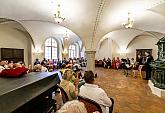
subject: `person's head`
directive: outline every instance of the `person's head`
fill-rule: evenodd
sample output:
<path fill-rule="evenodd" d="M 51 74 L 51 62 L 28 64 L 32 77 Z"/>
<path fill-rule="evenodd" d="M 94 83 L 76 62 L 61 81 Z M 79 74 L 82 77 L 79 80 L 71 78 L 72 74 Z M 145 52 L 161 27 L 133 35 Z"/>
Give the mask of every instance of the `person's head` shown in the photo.
<path fill-rule="evenodd" d="M 7 62 L 4 60 L 0 60 L 0 65 L 2 66 L 7 65 Z"/>
<path fill-rule="evenodd" d="M 134 58 L 131 58 L 132 61 L 134 61 Z"/>
<path fill-rule="evenodd" d="M 77 100 L 72 100 L 74 101 L 70 101 L 66 103 L 62 106 L 60 110 L 57 111 L 57 113 L 87 113 L 87 111 L 84 104 L 81 102 Z"/>
<path fill-rule="evenodd" d="M 64 69 L 66 68 L 66 64 L 62 64 L 61 68 L 62 66 L 62 69 Z"/>
<path fill-rule="evenodd" d="M 95 77 L 93 72 L 91 71 L 85 71 L 84 75 L 84 79 L 86 83 L 93 84 L 94 83 L 94 79 Z"/>
<path fill-rule="evenodd" d="M 38 57 L 37 59 L 36 57 L 36 61 L 39 61 Z"/>
<path fill-rule="evenodd" d="M 65 64 L 68 65 L 69 63 L 69 61 L 66 61 Z"/>
<path fill-rule="evenodd" d="M 73 71 L 70 69 L 66 69 L 64 72 L 63 77 L 61 77 L 65 80 L 70 81 L 72 79 L 73 75 Z"/>

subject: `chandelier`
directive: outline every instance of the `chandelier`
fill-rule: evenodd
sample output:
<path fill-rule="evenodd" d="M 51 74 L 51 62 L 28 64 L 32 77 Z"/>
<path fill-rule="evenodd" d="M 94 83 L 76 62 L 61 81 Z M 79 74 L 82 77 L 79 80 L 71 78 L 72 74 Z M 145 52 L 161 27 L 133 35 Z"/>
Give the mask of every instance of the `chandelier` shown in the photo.
<path fill-rule="evenodd" d="M 67 29 L 64 37 L 65 40 L 68 40 L 69 36 L 68 37 L 68 32 Z"/>
<path fill-rule="evenodd" d="M 58 7 L 57 14 L 54 14 L 54 19 L 56 23 L 60 23 L 66 19 L 63 17 L 61 17 L 60 12 L 60 4 L 58 4 Z"/>
<path fill-rule="evenodd" d="M 121 24 L 126 28 L 132 28 L 134 23 L 134 19 L 132 18 L 130 13 L 128 11 L 128 22 L 126 23 Z"/>

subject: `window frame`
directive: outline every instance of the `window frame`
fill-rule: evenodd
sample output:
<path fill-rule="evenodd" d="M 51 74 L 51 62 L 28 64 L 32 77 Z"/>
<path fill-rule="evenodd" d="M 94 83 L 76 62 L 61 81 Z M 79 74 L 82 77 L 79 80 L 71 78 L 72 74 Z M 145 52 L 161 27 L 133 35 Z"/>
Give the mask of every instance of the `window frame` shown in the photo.
<path fill-rule="evenodd" d="M 77 49 L 75 44 L 71 44 L 68 49 L 68 52 L 69 58 L 75 58 L 77 57 Z M 73 48 L 74 45 L 75 51 Z M 72 51 L 73 53 L 74 54 L 71 53 Z M 71 56 L 71 54 L 72 54 L 72 55 Z M 72 56 L 73 54 L 73 57 Z"/>
<path fill-rule="evenodd" d="M 54 38 L 52 37 L 46 39 L 44 43 L 44 56 L 46 58 L 46 47 L 51 48 L 51 58 L 49 58 L 51 60 L 53 59 L 53 54 L 52 53 L 53 53 L 53 51 L 52 52 L 53 48 L 56 48 L 57 50 L 56 51 L 57 51 L 57 55 L 56 56 L 57 56 L 57 58 L 54 58 L 55 60 L 57 60 L 59 56 L 59 45 L 57 39 Z M 50 39 L 51 40 L 51 45 L 46 45 L 46 41 Z M 53 46 L 53 40 L 55 41 L 56 44 L 55 44 L 55 46 Z M 48 58 L 47 59 L 48 59 Z"/>

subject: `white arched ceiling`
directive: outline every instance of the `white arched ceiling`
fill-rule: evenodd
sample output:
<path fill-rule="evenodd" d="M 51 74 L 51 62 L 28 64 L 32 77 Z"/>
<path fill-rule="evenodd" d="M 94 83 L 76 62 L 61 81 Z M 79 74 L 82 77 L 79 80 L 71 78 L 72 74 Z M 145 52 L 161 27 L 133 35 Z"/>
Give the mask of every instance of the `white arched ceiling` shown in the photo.
<path fill-rule="evenodd" d="M 30 39 L 33 46 L 34 48 L 35 46 L 34 41 L 31 35 L 32 34 L 28 34 L 30 33 L 18 22 L 13 20 L 2 18 L 0 18 L 0 19 L 5 21 L 1 22 L 0 21 L 0 26 L 2 26 L 7 27 L 8 25 L 8 27 L 16 30 L 26 35 L 26 37 Z"/>
<path fill-rule="evenodd" d="M 127 21 L 127 12 L 131 12 L 135 21 L 134 28 L 143 30 L 144 31 L 153 31 L 158 32 L 165 33 L 165 29 L 164 22 L 165 24 L 164 11 L 164 4 L 165 0 L 60 0 L 62 14 L 66 19 L 61 25 L 71 30 L 81 38 L 87 50 L 96 49 L 98 43 L 101 38 L 108 33 L 113 31 L 117 29 L 122 29 L 122 23 Z M 34 38 L 34 42 L 39 46 L 38 40 L 45 40 L 41 38 L 50 36 L 56 34 L 58 26 L 54 23 L 53 15 L 55 11 L 57 3 L 57 0 L 0 0 L 0 17 L 6 18 L 10 18 L 17 21 L 21 22 L 24 27 L 28 29 L 29 32 L 32 36 Z M 132 35 L 127 37 L 125 37 L 119 40 L 123 45 L 124 46 L 128 44 L 124 40 L 131 40 L 132 37 L 142 31 L 127 30 L 121 31 L 124 37 L 128 34 Z"/>
<path fill-rule="evenodd" d="M 99 42 L 96 50 L 99 50 L 99 48 L 102 43 L 105 39 L 110 38 L 114 41 L 116 42 L 116 43 L 119 47 L 121 52 L 125 52 L 128 46 L 131 42 L 132 41 L 138 36 L 148 36 L 159 39 L 163 37 L 164 35 L 164 34 L 156 32 L 150 31 L 144 31 L 136 29 L 119 29 L 121 30 L 117 30 L 109 33 L 104 36 Z"/>
<path fill-rule="evenodd" d="M 31 34 L 34 40 L 34 42 L 37 48 L 41 48 L 43 44 L 46 39 L 47 38 L 53 36 L 51 37 L 56 37 L 56 39 L 60 42 L 62 41 L 63 43 L 63 39 L 65 36 L 67 30 L 68 37 L 68 41 L 73 43 L 77 41 L 81 39 L 74 33 L 70 30 L 57 24 L 52 23 L 48 22 L 36 21 L 21 21 L 22 25 L 27 27 L 25 28 L 28 29 L 28 30 Z"/>
<path fill-rule="evenodd" d="M 132 39 L 136 36 L 144 32 L 144 31 L 133 29 L 120 29 L 122 30 L 118 30 L 111 32 L 104 36 L 105 37 L 106 37 L 110 38 L 116 42 L 121 50 L 121 51 L 125 51 L 127 47 L 127 46 Z"/>

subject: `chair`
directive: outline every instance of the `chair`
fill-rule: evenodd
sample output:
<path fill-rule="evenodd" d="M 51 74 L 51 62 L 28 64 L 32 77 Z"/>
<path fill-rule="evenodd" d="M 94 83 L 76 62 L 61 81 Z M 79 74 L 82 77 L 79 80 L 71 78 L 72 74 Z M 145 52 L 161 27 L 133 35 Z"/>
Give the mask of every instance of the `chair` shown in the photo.
<path fill-rule="evenodd" d="M 96 59 L 95 61 L 95 65 L 97 68 L 98 64 L 98 61 Z"/>
<path fill-rule="evenodd" d="M 63 104 L 67 102 L 68 100 L 69 102 L 69 99 L 67 94 L 62 87 L 58 85 L 59 88 L 62 96 Z"/>
<path fill-rule="evenodd" d="M 98 61 L 98 66 L 102 67 L 103 65 L 103 61 L 101 60 Z"/>
<path fill-rule="evenodd" d="M 142 71 L 143 65 L 139 65 L 138 70 L 135 70 L 134 68 L 133 72 L 133 76 L 136 77 L 137 75 L 140 76 L 141 79 L 143 79 Z"/>
<path fill-rule="evenodd" d="M 90 99 L 80 96 L 78 96 L 78 100 L 84 103 L 87 110 L 87 113 L 92 113 L 96 111 L 99 111 L 97 112 L 102 113 L 102 110 L 99 104 L 96 102 Z"/>

